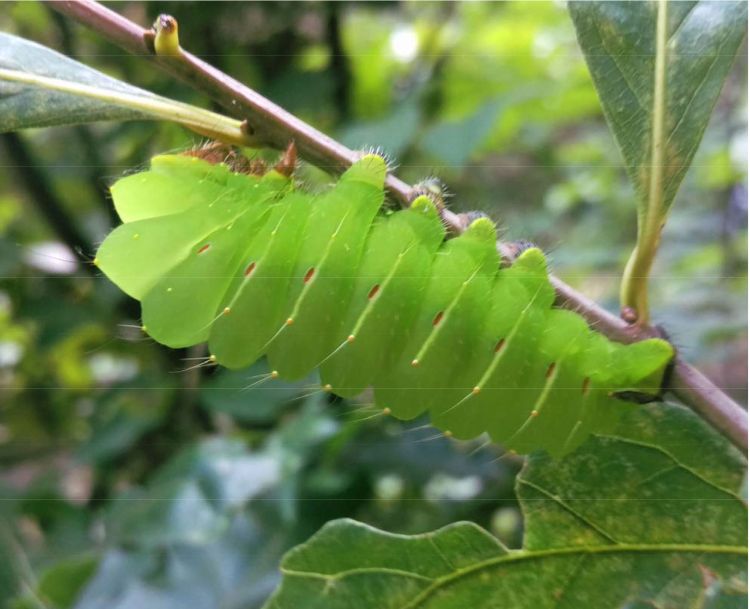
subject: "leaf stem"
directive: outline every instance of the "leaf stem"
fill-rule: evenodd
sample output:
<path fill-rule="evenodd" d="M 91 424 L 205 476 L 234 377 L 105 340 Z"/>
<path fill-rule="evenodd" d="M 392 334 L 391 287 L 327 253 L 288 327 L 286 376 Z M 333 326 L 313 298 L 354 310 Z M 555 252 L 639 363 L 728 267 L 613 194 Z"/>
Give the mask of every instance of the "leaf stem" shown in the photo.
<path fill-rule="evenodd" d="M 133 54 L 148 57 L 161 68 L 211 97 L 232 115 L 246 121 L 247 134 L 268 146 L 281 150 L 285 149 L 291 139 L 295 141 L 300 156 L 316 166 L 333 173 L 341 173 L 360 157 L 360 153 L 352 150 L 309 125 L 248 87 L 183 49 L 178 55 L 157 55 L 154 46 L 155 32 L 151 29 L 145 29 L 94 0 L 45 0 L 51 8 L 76 20 Z M 389 173 L 386 179 L 386 187 L 393 197 L 402 204 L 408 204 L 412 197 L 412 187 Z"/>
<path fill-rule="evenodd" d="M 657 10 L 655 68 L 654 73 L 654 89 L 652 113 L 651 145 L 647 202 L 645 213 L 639 214 L 637 243 L 624 271 L 621 288 L 621 302 L 623 309 L 632 309 L 635 313 L 635 321 L 639 324 L 646 324 L 649 320 L 648 289 L 648 278 L 659 246 L 664 218 L 663 200 L 664 158 L 664 132 L 666 93 L 666 71 L 668 8 L 668 0 L 658 0 Z"/>
<path fill-rule="evenodd" d="M 251 142 L 242 130 L 240 121 L 187 104 L 150 94 L 139 95 L 113 90 L 106 90 L 100 87 L 9 69 L 0 68 L 0 80 L 15 82 L 110 103 L 140 111 L 149 116 L 178 123 L 202 135 L 238 145 L 249 145 Z"/>
<path fill-rule="evenodd" d="M 153 31 L 144 29 L 113 11 L 92 0 L 66 0 L 50 2 L 52 8 L 82 23 L 133 54 L 150 56 L 158 66 L 206 94 L 227 109 L 229 113 L 246 120 L 251 135 L 268 146 L 284 149 L 291 139 L 295 141 L 302 157 L 314 164 L 335 173 L 343 171 L 359 157 L 358 153 L 325 135 L 244 85 L 184 50 L 177 56 L 156 56 L 152 45 Z M 678 357 L 672 374 L 666 380 L 667 388 L 724 435 L 743 452 L 747 453 L 747 412 L 697 370 Z M 558 306 L 578 312 L 598 331 L 613 340 L 630 343 L 660 334 L 657 329 L 645 323 L 630 325 L 552 275 L 551 281 L 556 290 Z M 414 195 L 412 187 L 389 173 L 385 185 L 393 197 L 406 206 Z M 462 217 L 445 209 L 441 215 L 449 229 L 459 234 L 466 227 Z M 639 270 L 633 269 L 631 276 L 643 275 L 641 260 L 654 259 L 652 254 L 648 257 L 638 256 Z M 666 12 L 662 17 L 666 34 Z M 658 217 L 658 207 L 654 213 Z"/>

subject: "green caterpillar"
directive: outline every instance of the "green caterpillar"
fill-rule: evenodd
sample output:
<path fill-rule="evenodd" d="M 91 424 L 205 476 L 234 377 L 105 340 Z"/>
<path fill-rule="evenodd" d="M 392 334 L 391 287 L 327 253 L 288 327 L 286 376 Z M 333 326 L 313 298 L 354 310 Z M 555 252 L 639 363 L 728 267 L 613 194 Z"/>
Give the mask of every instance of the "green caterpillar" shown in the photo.
<path fill-rule="evenodd" d="M 379 156 L 367 155 L 351 167 L 329 191 L 316 196 L 294 188 L 292 181 L 274 170 L 260 176 L 235 173 L 225 166 L 186 156 L 154 157 L 150 170 L 120 179 L 111 190 L 122 223 L 101 244 L 95 263 L 115 284 L 142 303 L 144 330 L 157 341 L 173 348 L 208 342 L 211 361 L 232 368 L 246 367 L 265 354 L 275 375 L 297 380 L 318 367 L 323 389 L 350 398 L 373 386 L 376 404 L 400 419 L 410 419 L 429 410 L 433 424 L 457 438 L 473 438 L 487 431 L 493 440 L 519 453 L 542 448 L 557 456 L 573 449 L 591 433 L 608 431 L 627 404 L 611 396 L 614 391 L 657 392 L 664 369 L 674 353 L 666 341 L 649 340 L 626 346 L 612 342 L 591 330 L 579 315 L 553 307 L 554 296 L 542 251 L 528 248 L 510 267 L 500 269 L 494 224 L 486 218 L 476 219 L 461 236 L 447 240 L 435 205 L 425 196 L 418 197 L 408 209 L 392 213 L 383 212 L 385 164 Z"/>

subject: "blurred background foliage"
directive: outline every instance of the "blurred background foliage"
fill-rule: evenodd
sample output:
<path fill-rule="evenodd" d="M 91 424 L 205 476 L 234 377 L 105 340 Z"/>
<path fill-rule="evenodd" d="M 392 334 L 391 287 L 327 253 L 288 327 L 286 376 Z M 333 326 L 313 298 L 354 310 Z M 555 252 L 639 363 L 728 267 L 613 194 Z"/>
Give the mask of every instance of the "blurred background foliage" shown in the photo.
<path fill-rule="evenodd" d="M 138 308 L 96 272 L 90 261 L 97 245 L 115 221 L 106 189 L 117 177 L 144 165 L 154 153 L 183 149 L 196 143 L 189 133 L 169 124 L 123 123 L 36 131 L 0 137 L 0 571 L 0 607 L 233 608 L 258 606 L 276 585 L 279 556 L 333 518 L 347 515 L 393 532 L 420 533 L 462 518 L 479 522 L 512 546 L 519 543 L 522 523 L 512 488 L 520 463 L 495 448 L 444 439 L 420 421 L 402 425 L 369 409 L 366 396 L 357 404 L 312 392 L 313 382 L 251 387 L 264 365 L 236 373 L 193 366 L 205 354 L 199 349 L 169 351 L 140 336 Z M 143 25 L 163 11 L 178 17 L 183 45 L 352 147 L 382 147 L 408 182 L 436 174 L 448 185 L 455 210 L 484 210 L 509 238 L 529 238 L 548 251 L 557 274 L 614 310 L 617 284 L 635 235 L 635 206 L 618 151 L 604 121 L 564 5 L 557 2 L 460 3 L 346 2 L 121 2 L 113 7 Z M 747 142 L 747 47 L 741 52 L 670 218 L 652 282 L 654 316 L 690 359 L 741 402 L 747 399 Z M 167 96 L 206 106 L 200 95 L 33 1 L 0 5 L 0 29 L 38 41 L 112 75 Z M 317 169 L 302 166 L 299 176 L 320 186 L 330 179 Z"/>

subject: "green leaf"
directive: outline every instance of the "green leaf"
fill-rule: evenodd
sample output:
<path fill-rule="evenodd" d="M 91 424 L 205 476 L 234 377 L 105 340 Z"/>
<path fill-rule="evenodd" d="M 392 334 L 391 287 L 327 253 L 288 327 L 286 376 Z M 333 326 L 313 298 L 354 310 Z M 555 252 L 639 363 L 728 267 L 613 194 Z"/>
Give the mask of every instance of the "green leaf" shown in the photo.
<path fill-rule="evenodd" d="M 745 34 L 748 4 L 740 1 L 699 1 L 681 2 L 660 0 L 656 2 L 569 2 L 570 12 L 607 119 L 622 152 L 627 170 L 638 196 L 639 239 L 623 287 L 623 304 L 634 307 L 645 320 L 647 314 L 645 291 L 646 281 L 667 213 L 701 140 L 722 85 Z"/>
<path fill-rule="evenodd" d="M 707 1 L 675 2 L 662 0 L 658 2 L 570 2 L 569 6 L 583 50 L 608 120 L 622 151 L 628 171 L 639 196 L 641 214 L 653 205 L 662 216 L 666 213 L 698 147 L 723 83 L 745 34 L 747 3 L 739 1 Z M 661 13 L 666 20 L 665 36 L 659 37 L 657 21 Z"/>
<path fill-rule="evenodd" d="M 112 78 L 34 42 L 0 32 L 0 133 L 29 128 L 76 124 L 107 120 L 139 120 L 148 119 L 173 121 L 199 133 L 234 143 L 245 145 L 249 143 L 241 131 L 240 122 L 193 106 L 162 97 Z"/>
<path fill-rule="evenodd" d="M 39 606 L 40 601 L 44 601 L 44 606 L 56 609 L 68 609 L 74 606 L 75 601 L 92 575 L 97 565 L 97 561 L 95 557 L 89 554 L 67 558 L 44 571 L 34 591 L 15 601 L 14 609 L 31 609 Z"/>
<path fill-rule="evenodd" d="M 426 535 L 406 536 L 389 534 L 350 520 L 332 521 L 306 543 L 289 552 L 282 563 L 283 583 L 265 607 L 276 609 L 297 607 L 334 609 L 497 608 L 595 607 L 599 609 L 651 606 L 668 609 L 703 606 L 720 588 L 725 598 L 740 598 L 725 592 L 743 588 L 746 559 L 746 505 L 736 493 L 742 481 L 745 464 L 743 457 L 685 408 L 660 404 L 632 411 L 613 436 L 592 437 L 584 446 L 560 461 L 540 454 L 531 457 L 517 481 L 519 499 L 526 518 L 524 548 L 511 551 L 473 523 L 457 523 Z"/>
<path fill-rule="evenodd" d="M 151 118 L 145 112 L 104 101 L 9 81 L 0 78 L 0 131 L 7 132 L 25 128 L 63 125 L 108 120 L 129 120 Z M 50 77 L 100 88 L 109 91 L 154 98 L 152 94 L 114 79 L 34 42 L 0 32 L 0 69 L 20 72 L 24 74 Z"/>

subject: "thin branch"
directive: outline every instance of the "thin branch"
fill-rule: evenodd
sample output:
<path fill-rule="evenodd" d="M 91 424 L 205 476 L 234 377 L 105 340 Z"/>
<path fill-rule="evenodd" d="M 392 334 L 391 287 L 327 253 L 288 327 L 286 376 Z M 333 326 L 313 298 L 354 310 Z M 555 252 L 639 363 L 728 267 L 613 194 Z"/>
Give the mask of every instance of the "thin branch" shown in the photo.
<path fill-rule="evenodd" d="M 57 0 L 49 3 L 52 8 L 80 22 L 131 53 L 150 57 L 158 66 L 206 94 L 236 117 L 246 121 L 247 134 L 266 146 L 283 149 L 294 139 L 301 156 L 311 163 L 334 173 L 342 172 L 358 159 L 359 154 L 322 133 L 246 86 L 184 50 L 176 54 L 154 55 L 154 30 L 143 28 L 92 0 Z M 668 389 L 721 432 L 747 454 L 747 412 L 695 368 L 678 358 L 668 382 Z M 656 327 L 631 325 L 605 310 L 557 278 L 551 277 L 559 305 L 578 312 L 598 331 L 616 341 L 629 343 L 660 334 Z M 412 187 L 390 174 L 386 181 L 386 187 L 393 197 L 406 206 L 414 196 Z M 465 218 L 445 209 L 443 216 L 446 225 L 454 232 L 460 233 L 465 226 Z"/>
<path fill-rule="evenodd" d="M 131 53 L 150 57 L 159 66 L 196 89 L 205 93 L 226 109 L 229 114 L 247 121 L 248 134 L 268 146 L 281 150 L 285 149 L 290 139 L 294 139 L 300 156 L 317 166 L 334 173 L 342 172 L 357 160 L 359 154 L 319 131 L 251 89 L 188 52 L 183 51 L 178 55 L 155 56 L 153 46 L 153 30 L 143 28 L 92 0 L 61 0 L 49 2 L 50 7 L 75 19 Z M 390 174 L 385 184 L 393 196 L 402 203 L 410 202 L 412 189 L 409 185 Z"/>

